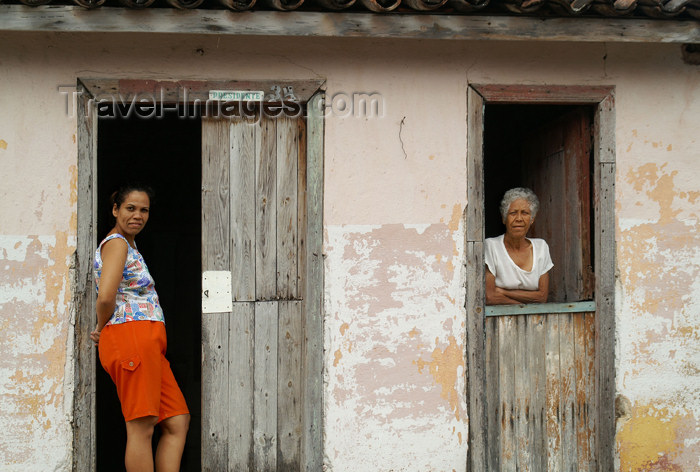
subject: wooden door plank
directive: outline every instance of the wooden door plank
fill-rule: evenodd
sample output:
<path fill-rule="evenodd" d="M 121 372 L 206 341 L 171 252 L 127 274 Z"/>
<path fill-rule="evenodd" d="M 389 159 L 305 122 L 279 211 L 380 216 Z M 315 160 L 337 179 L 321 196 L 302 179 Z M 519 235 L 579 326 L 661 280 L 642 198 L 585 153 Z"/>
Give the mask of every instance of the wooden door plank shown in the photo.
<path fill-rule="evenodd" d="M 550 315 L 533 315 L 529 317 L 528 331 L 529 346 L 528 350 L 530 363 L 528 370 L 530 374 L 531 399 L 529 421 L 531 434 L 529 438 L 532 453 L 531 462 L 533 471 L 546 471 L 546 433 L 544 421 L 546 402 L 545 337 L 545 330 L 544 325 L 545 317 Z"/>
<path fill-rule="evenodd" d="M 309 472 L 317 472 L 323 469 L 323 417 L 323 385 L 322 381 L 323 363 L 323 321 L 322 317 L 323 295 L 323 175 L 324 124 L 323 113 L 324 95 L 319 92 L 310 99 L 307 105 L 307 189 L 306 210 L 307 224 L 306 233 L 305 270 L 306 288 L 303 294 L 303 309 L 305 340 L 303 351 L 304 364 L 303 369 L 304 380 L 303 393 L 303 421 L 302 470 Z"/>
<path fill-rule="evenodd" d="M 228 419 L 229 427 L 229 471 L 238 472 L 245 472 L 253 469 L 253 429 L 254 407 L 254 351 L 255 325 L 254 304 L 250 302 L 238 302 L 233 304 L 233 310 L 229 322 L 229 353 L 228 357 L 229 409 Z"/>
<path fill-rule="evenodd" d="M 549 225 L 551 232 L 548 241 L 551 247 L 551 256 L 555 265 L 550 276 L 550 301 L 564 302 L 568 301 L 567 284 L 571 276 L 567 256 L 567 243 L 566 224 L 554 224 Z M 547 204 L 550 208 L 548 216 L 550 222 L 566 222 L 568 217 L 562 196 L 566 191 L 564 151 L 560 151 L 552 155 L 548 161 L 550 168 L 548 185 L 550 198 Z"/>
<path fill-rule="evenodd" d="M 615 251 L 615 176 L 614 101 L 612 96 L 600 104 L 596 118 L 596 138 L 597 144 L 595 172 L 596 192 L 595 199 L 596 209 L 595 234 L 596 306 L 595 326 L 596 338 L 597 404 L 598 420 L 596 424 L 597 430 L 597 457 L 599 470 L 613 470 L 615 466 L 614 461 L 614 449 L 616 429 L 615 408 Z"/>
<path fill-rule="evenodd" d="M 276 132 L 276 120 L 264 117 L 260 121 L 260 146 L 256 158 L 256 282 L 255 286 L 256 300 L 273 300 L 277 298 L 276 287 L 277 256 L 276 245 L 276 225 L 277 221 L 276 210 L 276 172 L 277 168 L 276 159 L 277 155 L 276 150 L 277 139 Z"/>
<path fill-rule="evenodd" d="M 297 193 L 297 297 L 303 300 L 298 303 L 298 323 L 302 334 L 299 347 L 300 356 L 300 376 L 298 384 L 299 389 L 298 394 L 299 422 L 297 434 L 300 438 L 299 451 L 299 466 L 290 470 L 305 470 L 309 456 L 304 454 L 304 444 L 308 444 L 311 439 L 307 430 L 304 425 L 306 420 L 306 413 L 304 409 L 310 407 L 306 403 L 304 396 L 304 390 L 310 379 L 305 378 L 305 361 L 304 357 L 306 350 L 305 346 L 306 324 L 305 310 L 307 306 L 303 299 L 309 295 L 307 291 L 308 286 L 307 273 L 307 254 L 306 250 L 307 232 L 307 176 L 306 121 L 299 119 L 296 123 L 296 131 L 298 138 Z M 313 451 L 312 462 L 318 463 L 322 448 L 319 444 Z M 283 458 L 286 453 L 282 453 Z"/>
<path fill-rule="evenodd" d="M 255 172 L 256 156 L 258 152 L 256 148 L 256 131 L 259 135 L 260 127 L 248 120 L 233 119 L 230 126 L 230 153 L 231 195 L 230 204 L 231 222 L 231 245 L 232 297 L 234 301 L 255 301 L 255 260 L 256 256 L 255 211 Z"/>
<path fill-rule="evenodd" d="M 95 348 L 87 333 L 91 332 L 95 325 L 95 305 L 96 295 L 93 286 L 92 265 L 97 243 L 95 217 L 97 208 L 95 183 L 97 176 L 97 115 L 95 103 L 87 90 L 79 80 L 77 106 L 77 156 L 78 164 L 77 195 L 77 247 L 72 261 L 75 265 L 75 275 L 71 282 L 73 289 L 72 305 L 76 308 L 74 333 L 75 373 L 75 387 L 73 398 L 73 472 L 96 469 L 96 363 Z"/>
<path fill-rule="evenodd" d="M 564 266 L 563 281 L 565 296 L 564 300 L 575 300 L 580 299 L 582 277 L 581 256 L 581 227 L 580 196 L 577 191 L 579 186 L 578 165 L 578 144 L 575 131 L 569 122 L 565 129 L 564 156 L 562 167 L 563 171 L 562 180 L 563 189 L 560 197 L 563 207 L 563 220 L 556 220 L 561 222 L 558 226 L 562 228 L 564 237 L 564 251 L 559 257 L 563 256 L 562 262 Z"/>
<path fill-rule="evenodd" d="M 596 420 L 597 416 L 596 411 L 595 378 L 595 313 L 585 313 L 583 325 L 585 344 L 585 358 L 583 374 L 586 379 L 585 386 L 585 405 L 587 423 L 585 427 L 586 434 L 584 448 L 586 452 L 587 467 L 581 469 L 593 472 L 597 471 L 596 448 L 595 438 L 596 436 Z"/>
<path fill-rule="evenodd" d="M 229 139 L 229 122 L 225 120 L 202 118 L 202 267 L 203 271 L 214 270 L 230 270 L 229 237 L 230 230 L 229 195 L 230 170 L 229 155 L 230 150 Z"/>
<path fill-rule="evenodd" d="M 588 380 L 585 376 L 587 372 L 586 343 L 585 314 L 581 313 L 572 315 L 573 319 L 574 333 L 574 358 L 575 386 L 575 405 L 577 456 L 577 470 L 582 471 L 588 470 L 590 455 L 588 439 L 587 398 L 586 399 L 587 390 L 586 385 Z"/>
<path fill-rule="evenodd" d="M 467 189 L 466 241 L 472 241 L 483 242 L 484 236 L 483 211 L 484 197 L 483 157 L 484 107 L 484 99 L 470 86 L 467 93 Z"/>
<path fill-rule="evenodd" d="M 578 209 L 580 222 L 578 240 L 581 244 L 580 249 L 580 264 L 579 299 L 588 300 L 593 299 L 595 278 L 593 271 L 593 262 L 591 258 L 593 242 L 591 235 L 591 121 L 588 111 L 580 110 L 580 117 L 578 123 L 576 141 L 578 148 L 578 155 L 576 161 L 578 167 L 574 173 L 578 176 L 575 192 L 578 196 Z"/>
<path fill-rule="evenodd" d="M 566 249 L 563 255 L 567 259 L 566 286 L 567 300 L 578 300 L 588 298 L 584 292 L 584 279 L 587 279 L 590 264 L 590 260 L 584 260 L 584 252 L 589 252 L 591 243 L 589 230 L 590 210 L 589 177 L 590 134 L 588 110 L 583 110 L 579 108 L 565 117 L 563 122 L 564 130 L 565 164 L 565 212 L 567 220 L 564 225 L 566 237 Z"/>
<path fill-rule="evenodd" d="M 228 467 L 228 402 L 220 400 L 228 398 L 228 334 L 230 313 L 213 313 L 202 315 L 202 419 L 201 440 L 202 450 L 207 452 L 201 457 L 202 471 L 218 471 Z M 229 136 L 228 121 L 203 118 L 202 126 L 202 270 L 230 270 L 229 231 Z"/>
<path fill-rule="evenodd" d="M 275 301 L 255 302 L 255 340 L 254 353 L 255 357 L 254 376 L 254 430 L 253 434 L 254 446 L 254 471 L 275 471 L 277 464 L 277 393 L 278 321 L 279 303 Z"/>
<path fill-rule="evenodd" d="M 488 445 L 488 470 L 500 470 L 500 426 L 499 413 L 500 409 L 499 386 L 499 333 L 498 329 L 499 323 L 496 317 L 486 318 L 486 397 L 487 409 Z"/>
<path fill-rule="evenodd" d="M 598 104 L 594 120 L 594 141 L 595 145 L 594 152 L 594 157 L 597 164 L 614 164 L 616 161 L 615 133 L 616 125 L 616 120 L 614 88 L 610 88 L 607 94 Z"/>
<path fill-rule="evenodd" d="M 501 404 L 500 417 L 500 454 L 501 470 L 508 471 L 516 470 L 517 458 L 517 447 L 515 435 L 515 404 L 514 400 L 515 392 L 515 368 L 514 345 L 516 338 L 515 316 L 505 316 L 498 319 L 499 325 L 499 396 Z"/>
<path fill-rule="evenodd" d="M 278 438 L 277 471 L 297 471 L 301 468 L 302 392 L 302 365 L 301 352 L 303 344 L 301 301 L 279 301 L 278 365 L 278 379 L 277 430 Z"/>
<path fill-rule="evenodd" d="M 577 462 L 577 455 L 575 413 L 575 381 L 574 358 L 574 328 L 571 314 L 559 315 L 561 384 L 560 389 L 561 397 L 560 401 L 562 433 L 561 439 L 562 461 L 562 471 L 576 470 Z"/>
<path fill-rule="evenodd" d="M 530 441 L 532 434 L 529 419 L 532 391 L 531 385 L 530 360 L 531 352 L 528 331 L 530 316 L 515 316 L 516 335 L 513 340 L 515 348 L 514 358 L 515 370 L 514 402 L 515 406 L 515 424 L 514 433 L 516 439 L 515 443 L 517 454 L 516 470 L 526 472 L 533 471 L 532 458 L 532 445 Z"/>
<path fill-rule="evenodd" d="M 561 395 L 560 356 L 559 323 L 560 315 L 548 315 L 546 322 L 545 342 L 546 394 L 546 463 L 548 471 L 562 471 L 562 460 L 561 437 L 561 411 L 560 407 Z"/>
<path fill-rule="evenodd" d="M 469 421 L 467 470 L 473 472 L 479 472 L 488 468 L 487 460 L 488 450 L 487 411 L 485 364 L 484 270 L 483 253 L 484 227 L 483 216 L 484 194 L 483 160 L 484 100 L 474 88 L 467 87 L 467 206 L 465 210 L 465 241 L 467 272 L 466 302 L 467 324 L 467 399 Z"/>
<path fill-rule="evenodd" d="M 277 261 L 277 298 L 286 299 L 298 297 L 297 288 L 297 240 L 298 208 L 297 204 L 298 192 L 297 184 L 298 172 L 298 148 L 297 119 L 282 116 L 277 118 L 276 133 L 277 167 L 276 171 L 277 207 L 276 257 Z"/>
<path fill-rule="evenodd" d="M 228 466 L 229 420 L 229 403 L 225 399 L 229 398 L 228 350 L 229 346 L 229 321 L 230 313 L 208 313 L 203 316 L 202 327 L 202 416 L 201 437 L 202 451 L 207 451 L 201 455 L 202 470 L 214 472 L 220 471 Z"/>
<path fill-rule="evenodd" d="M 306 269 L 306 251 L 307 229 L 307 179 L 306 136 L 306 123 L 303 119 L 296 120 L 297 128 L 298 142 L 297 189 L 298 193 L 297 198 L 297 298 L 304 298 L 307 286 Z"/>
<path fill-rule="evenodd" d="M 483 242 L 466 241 L 466 252 L 467 272 L 476 276 L 468 281 L 466 289 L 467 327 L 467 344 L 466 348 L 467 362 L 467 367 L 469 426 L 470 442 L 469 462 L 473 471 L 486 469 L 488 432 L 487 425 L 486 370 L 486 362 L 485 345 L 486 340 L 484 308 L 484 288 L 483 282 L 484 261 Z"/>

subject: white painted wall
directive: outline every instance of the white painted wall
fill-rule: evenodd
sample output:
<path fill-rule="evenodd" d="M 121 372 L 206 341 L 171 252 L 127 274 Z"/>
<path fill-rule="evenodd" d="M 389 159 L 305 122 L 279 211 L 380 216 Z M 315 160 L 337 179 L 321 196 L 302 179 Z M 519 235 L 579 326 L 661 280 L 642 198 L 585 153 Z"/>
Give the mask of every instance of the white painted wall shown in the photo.
<path fill-rule="evenodd" d="M 700 255 L 698 251 L 697 174 L 700 169 L 697 123 L 700 116 L 700 68 L 682 64 L 679 45 L 641 45 L 359 40 L 74 34 L 0 34 L 0 328 L 0 462 L 4 471 L 67 470 L 70 462 L 72 373 L 69 266 L 76 236 L 76 121 L 67 114 L 58 86 L 75 84 L 77 76 L 176 79 L 327 79 L 327 95 L 378 92 L 384 99 L 383 118 L 329 116 L 326 123 L 324 227 L 325 231 L 325 452 L 328 471 L 465 471 L 468 426 L 464 392 L 463 212 L 466 203 L 466 89 L 468 83 L 615 85 L 617 89 L 617 312 L 618 391 L 631 401 L 627 416 L 617 425 L 620 470 L 696 470 L 700 456 L 698 356 Z"/>

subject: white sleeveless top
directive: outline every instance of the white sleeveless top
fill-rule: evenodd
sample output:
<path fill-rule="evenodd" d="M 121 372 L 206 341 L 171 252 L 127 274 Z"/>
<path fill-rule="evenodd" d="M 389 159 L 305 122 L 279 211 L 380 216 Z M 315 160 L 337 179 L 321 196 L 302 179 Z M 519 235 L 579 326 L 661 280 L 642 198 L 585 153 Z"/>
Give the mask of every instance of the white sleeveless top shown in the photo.
<path fill-rule="evenodd" d="M 548 245 L 543 239 L 535 238 L 526 238 L 532 243 L 533 255 L 533 265 L 532 270 L 526 271 L 520 268 L 509 256 L 504 243 L 504 234 L 497 237 L 485 239 L 485 262 L 489 270 L 495 277 L 496 286 L 502 288 L 510 290 L 538 290 L 539 278 L 553 267 Z"/>

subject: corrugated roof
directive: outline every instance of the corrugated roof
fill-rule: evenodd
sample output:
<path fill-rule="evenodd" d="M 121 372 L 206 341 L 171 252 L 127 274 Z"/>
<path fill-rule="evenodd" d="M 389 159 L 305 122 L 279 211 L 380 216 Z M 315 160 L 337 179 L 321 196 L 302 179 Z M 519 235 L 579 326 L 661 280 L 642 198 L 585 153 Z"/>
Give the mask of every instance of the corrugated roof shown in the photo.
<path fill-rule="evenodd" d="M 131 9 L 157 8 L 202 9 L 206 10 L 227 9 L 235 11 L 261 10 L 298 11 L 362 11 L 384 14 L 419 13 L 430 12 L 434 14 L 461 15 L 503 15 L 545 17 L 618 17 L 686 20 L 700 20 L 700 0 L 72 0 L 0 0 L 2 4 L 22 4 L 31 6 L 46 5 L 69 5 L 76 4 L 85 8 L 98 8 L 102 6 L 120 6 Z"/>

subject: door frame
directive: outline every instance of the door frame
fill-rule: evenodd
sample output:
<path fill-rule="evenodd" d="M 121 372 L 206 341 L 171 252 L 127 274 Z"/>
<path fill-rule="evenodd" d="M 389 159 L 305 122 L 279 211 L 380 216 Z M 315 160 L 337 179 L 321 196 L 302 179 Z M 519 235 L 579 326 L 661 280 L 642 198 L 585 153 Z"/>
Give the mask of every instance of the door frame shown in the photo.
<path fill-rule="evenodd" d="M 272 92 L 274 98 L 281 98 L 279 93 L 292 94 L 300 104 L 307 104 L 307 169 L 308 177 L 307 206 L 308 226 L 307 237 L 308 285 L 315 288 L 307 302 L 309 308 L 307 320 L 305 370 L 308 374 L 304 386 L 303 417 L 305 429 L 303 437 L 302 452 L 308 470 L 321 470 L 323 457 L 322 438 L 323 333 L 322 329 L 323 283 L 322 237 L 323 197 L 324 108 L 325 80 L 266 80 L 244 81 L 201 80 L 160 80 L 117 78 L 78 78 L 75 95 L 77 126 L 77 241 L 71 269 L 71 283 L 72 287 L 71 312 L 74 322 L 73 352 L 74 360 L 74 383 L 72 420 L 73 438 L 72 471 L 96 470 L 96 389 L 95 378 L 96 360 L 95 349 L 87 334 L 94 328 L 96 294 L 94 288 L 92 265 L 97 244 L 97 107 L 101 104 L 133 104 L 132 100 L 144 99 L 146 104 L 191 104 L 207 102 L 210 90 L 242 90 Z"/>
<path fill-rule="evenodd" d="M 466 314 L 467 397 L 469 428 L 467 470 L 475 472 L 488 470 L 488 439 L 485 355 L 485 317 L 484 220 L 484 177 L 483 173 L 484 145 L 484 112 L 486 104 L 595 105 L 593 131 L 593 182 L 595 277 L 595 350 L 597 422 L 595 453 L 598 471 L 614 470 L 615 419 L 614 412 L 615 382 L 615 307 L 614 301 L 615 247 L 614 191 L 615 181 L 615 86 L 564 86 L 485 84 L 469 84 L 467 92 L 467 198 L 465 244 L 467 276 L 466 285 Z"/>

